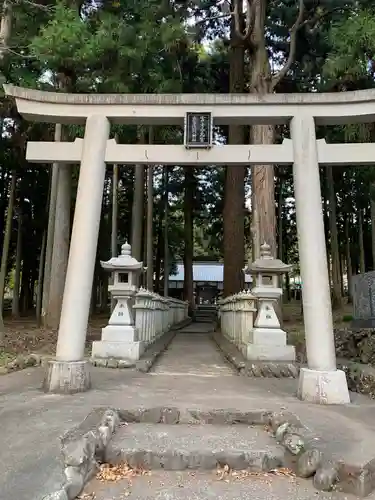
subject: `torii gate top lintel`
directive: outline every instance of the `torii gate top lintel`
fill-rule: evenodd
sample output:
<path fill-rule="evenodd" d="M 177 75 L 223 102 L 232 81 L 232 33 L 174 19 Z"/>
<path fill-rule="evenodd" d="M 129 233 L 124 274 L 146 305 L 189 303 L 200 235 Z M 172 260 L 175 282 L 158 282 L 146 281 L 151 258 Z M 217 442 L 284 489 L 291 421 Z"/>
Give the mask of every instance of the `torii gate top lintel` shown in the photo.
<path fill-rule="evenodd" d="M 168 159 L 178 165 L 203 163 L 207 165 L 223 161 L 227 164 L 293 163 L 293 173 L 300 265 L 303 288 L 303 302 L 308 368 L 301 368 L 298 392 L 300 398 L 314 403 L 335 404 L 348 404 L 350 400 L 345 373 L 336 367 L 333 327 L 320 182 L 319 163 L 332 164 L 339 162 L 360 163 L 364 160 L 374 161 L 374 144 L 362 144 L 329 145 L 316 139 L 316 124 L 375 121 L 375 90 L 330 94 L 276 94 L 261 96 L 253 95 L 219 94 L 138 95 L 58 94 L 5 86 L 5 92 L 16 99 L 18 111 L 29 120 L 63 123 L 85 123 L 84 139 L 69 143 L 41 143 L 37 146 L 28 145 L 28 159 L 35 161 L 80 161 L 80 170 L 56 355 L 56 366 L 53 361 L 47 378 L 50 389 L 61 388 L 60 374 L 69 373 L 69 387 L 80 387 L 90 382 L 81 375 L 85 372 L 84 350 L 89 313 L 105 178 L 106 162 L 121 163 L 125 159 L 135 164 L 151 163 L 164 164 Z M 286 123 L 290 121 L 290 139 L 279 145 L 212 145 L 206 136 L 212 136 L 212 124 Z M 185 124 L 185 145 L 132 145 L 118 144 L 110 139 L 110 122 L 148 124 L 154 123 Z M 270 352 L 279 359 L 292 359 L 290 352 L 278 343 L 269 352 L 267 346 L 259 345 L 260 351 L 252 350 L 255 344 L 246 347 L 248 353 Z M 190 149 L 198 140 L 206 149 Z M 193 120 L 195 125 L 189 128 L 189 115 Z M 209 119 L 207 128 L 204 116 Z"/>
<path fill-rule="evenodd" d="M 314 117 L 317 124 L 325 125 L 375 121 L 375 89 L 337 93 L 269 94 L 261 96 L 254 94 L 74 94 L 50 92 L 18 87 L 8 84 L 3 86 L 6 94 L 16 99 L 18 110 L 27 120 L 56 123 L 84 123 L 87 117 L 94 114 L 104 115 L 113 123 L 152 124 L 182 124 L 185 116 L 186 112 L 203 111 L 211 112 L 215 124 L 279 124 L 288 123 L 291 118 L 300 114 L 307 114 Z"/>

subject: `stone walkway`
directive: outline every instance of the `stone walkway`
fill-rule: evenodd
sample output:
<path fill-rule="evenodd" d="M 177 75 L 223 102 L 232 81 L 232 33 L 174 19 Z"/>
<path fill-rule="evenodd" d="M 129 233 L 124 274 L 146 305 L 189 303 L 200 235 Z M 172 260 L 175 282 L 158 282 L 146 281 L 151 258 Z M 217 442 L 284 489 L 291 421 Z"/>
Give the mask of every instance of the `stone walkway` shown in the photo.
<path fill-rule="evenodd" d="M 193 323 L 177 334 L 165 353 L 161 356 L 151 372 L 152 375 L 160 375 L 176 377 L 181 376 L 216 377 L 237 375 L 233 368 L 225 362 L 222 355 L 216 346 L 210 338 L 208 333 L 212 328 L 211 324 L 201 323 Z"/>
<path fill-rule="evenodd" d="M 355 463 L 362 463 L 375 458 L 375 402 L 363 396 L 353 395 L 352 405 L 337 407 L 318 406 L 298 401 L 295 397 L 296 380 L 252 379 L 236 376 L 222 359 L 214 344 L 196 332 L 196 326 L 190 326 L 176 337 L 169 350 L 161 358 L 153 374 L 145 374 L 131 370 L 92 368 L 93 389 L 88 393 L 69 396 L 47 395 L 40 390 L 43 374 L 43 368 L 32 368 L 0 377 L 0 450 L 0 500 L 40 500 L 46 494 L 59 488 L 62 480 L 60 458 L 59 437 L 67 430 L 81 422 L 93 408 L 101 406 L 126 409 L 141 407 L 171 406 L 206 409 L 231 408 L 242 411 L 263 409 L 273 411 L 288 410 L 295 413 L 310 429 L 330 442 L 329 449 L 337 457 L 347 456 Z M 186 498 L 200 498 L 191 494 L 185 489 Z"/>

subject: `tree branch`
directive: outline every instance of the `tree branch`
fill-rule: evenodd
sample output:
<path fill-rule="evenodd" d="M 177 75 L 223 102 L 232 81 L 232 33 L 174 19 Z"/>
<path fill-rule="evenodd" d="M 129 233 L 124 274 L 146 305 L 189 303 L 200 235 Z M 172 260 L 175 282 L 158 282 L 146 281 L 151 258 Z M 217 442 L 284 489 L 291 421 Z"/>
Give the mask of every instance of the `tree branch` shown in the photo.
<path fill-rule="evenodd" d="M 273 90 L 276 86 L 285 76 L 291 67 L 295 59 L 296 50 L 297 36 L 298 30 L 302 27 L 303 23 L 304 11 L 305 6 L 304 4 L 304 0 L 299 0 L 299 6 L 298 15 L 296 20 L 290 32 L 290 36 L 289 53 L 288 58 L 285 64 L 281 70 L 272 78 L 271 89 Z"/>
<path fill-rule="evenodd" d="M 249 40 L 251 36 L 253 30 L 255 18 L 255 3 L 251 0 L 246 0 L 247 5 L 246 12 L 246 17 L 244 31 L 241 28 L 241 19 L 239 7 L 239 3 L 243 0 L 235 0 L 234 5 L 233 13 L 235 30 L 236 36 L 243 41 Z"/>
<path fill-rule="evenodd" d="M 301 23 L 300 27 L 307 26 L 309 34 L 314 34 L 318 26 L 320 21 L 336 12 L 349 10 L 353 7 L 350 5 L 346 5 L 342 6 L 339 6 L 326 11 L 320 14 L 316 14 L 313 18 L 309 19 L 307 19 L 302 23 Z"/>
<path fill-rule="evenodd" d="M 228 13 L 220 14 L 209 17 L 206 17 L 202 19 L 195 21 L 195 24 L 200 25 L 198 24 L 203 24 L 203 23 L 219 19 L 228 18 L 228 17 L 233 15 L 232 11 Z M 194 19 L 194 16 L 190 16 L 189 19 Z"/>
<path fill-rule="evenodd" d="M 41 3 L 34 2 L 30 0 L 11 0 L 10 3 L 15 5 L 18 4 L 24 4 L 29 5 L 32 7 L 33 7 L 46 11 L 51 11 L 53 10 L 53 6 L 40 4 Z"/>

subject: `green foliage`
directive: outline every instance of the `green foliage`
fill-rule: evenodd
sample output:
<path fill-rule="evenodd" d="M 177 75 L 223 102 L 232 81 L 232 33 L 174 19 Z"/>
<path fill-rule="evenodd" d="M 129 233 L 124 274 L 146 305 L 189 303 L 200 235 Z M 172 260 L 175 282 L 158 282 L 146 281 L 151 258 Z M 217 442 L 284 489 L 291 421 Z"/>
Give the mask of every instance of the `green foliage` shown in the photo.
<path fill-rule="evenodd" d="M 353 316 L 351 315 L 344 315 L 342 319 L 342 321 L 347 323 L 352 321 L 353 320 Z"/>
<path fill-rule="evenodd" d="M 375 52 L 375 16 L 373 11 L 369 10 L 362 10 L 364 11 L 353 12 L 345 19 L 335 24 L 332 28 L 329 37 L 331 47 L 331 51 L 324 67 L 324 74 L 329 78 L 342 79 L 347 82 L 369 81 L 373 80 L 374 68 L 373 64 Z"/>
<path fill-rule="evenodd" d="M 68 6 L 63 2 L 58 2 L 53 10 L 49 22 L 40 29 L 38 36 L 32 39 L 30 46 L 31 52 L 43 65 L 55 74 L 62 73 L 73 75 L 73 81 L 78 91 L 96 90 L 102 92 L 130 92 L 139 91 L 140 87 L 145 91 L 177 91 L 181 85 L 182 75 L 176 55 L 187 43 L 184 27 L 178 18 L 175 18 L 173 8 L 166 9 L 155 1 L 123 2 L 114 10 L 105 3 L 93 7 L 82 19 L 76 9 Z"/>
<path fill-rule="evenodd" d="M 216 0 L 202 0 L 198 2 L 147 0 L 120 0 L 113 2 L 86 0 L 80 10 L 76 0 L 42 1 L 40 5 L 21 1 L 15 2 L 11 48 L 2 68 L 4 78 L 9 82 L 23 86 L 84 92 L 214 92 L 223 93 L 229 90 L 229 17 L 223 17 Z M 311 25 L 307 23 L 299 30 L 295 64 L 276 90 L 280 92 L 311 92 L 327 88 L 337 90 L 374 87 L 375 17 L 370 0 L 360 2 L 362 11 L 355 0 L 305 0 L 305 19 L 316 20 Z M 4 227 L 4 217 L 10 172 L 16 167 L 19 177 L 16 206 L 22 206 L 24 214 L 24 239 L 27 251 L 22 289 L 30 288 L 37 269 L 43 231 L 46 226 L 49 167 L 29 165 L 24 160 L 26 140 L 52 140 L 53 126 L 25 123 L 15 112 L 13 103 L 3 99 L 3 118 L 11 118 L 0 141 L 0 227 Z M 207 167 L 195 170 L 194 226 L 194 250 L 197 257 L 221 258 L 223 246 L 223 214 L 224 168 Z M 344 223 L 347 215 L 363 209 L 367 238 L 370 230 L 370 197 L 375 179 L 373 167 L 336 169 L 334 179 L 337 196 L 337 223 L 342 250 L 344 246 Z M 275 69 L 284 64 L 289 54 L 290 29 L 296 20 L 297 4 L 296 0 L 269 0 L 266 23 L 266 41 L 268 53 Z M 292 168 L 276 168 L 276 200 L 282 199 L 282 205 L 276 209 L 282 221 L 283 260 L 299 267 L 292 173 Z M 184 194 L 183 169 L 177 166 L 170 169 L 169 186 L 170 217 L 168 231 L 172 260 L 182 259 L 183 253 L 183 198 Z M 134 168 L 121 166 L 119 197 L 119 242 L 130 237 Z M 374 129 L 366 125 L 320 128 L 317 133 L 329 142 L 344 142 L 375 141 Z M 163 204 L 162 167 L 158 165 L 155 169 L 154 216 L 154 236 L 155 262 L 163 258 Z M 106 259 L 109 254 L 111 167 L 107 171 L 98 255 Z M 182 144 L 181 128 L 174 127 L 154 127 L 156 144 Z M 121 143 L 135 143 L 137 135 L 136 127 L 112 125 L 112 135 L 116 133 Z M 354 267 L 359 244 L 356 223 L 350 226 Z M 8 268 L 13 267 L 17 230 L 15 215 Z M 83 127 L 71 126 L 68 130 L 69 141 L 83 134 Z M 246 247 L 250 239 L 250 217 L 246 216 Z M 72 204 L 77 181 L 77 167 L 74 173 Z M 225 139 L 228 131 L 222 127 L 218 132 Z M 279 128 L 280 139 L 287 136 L 287 131 Z M 251 69 L 247 56 L 246 78 Z"/>

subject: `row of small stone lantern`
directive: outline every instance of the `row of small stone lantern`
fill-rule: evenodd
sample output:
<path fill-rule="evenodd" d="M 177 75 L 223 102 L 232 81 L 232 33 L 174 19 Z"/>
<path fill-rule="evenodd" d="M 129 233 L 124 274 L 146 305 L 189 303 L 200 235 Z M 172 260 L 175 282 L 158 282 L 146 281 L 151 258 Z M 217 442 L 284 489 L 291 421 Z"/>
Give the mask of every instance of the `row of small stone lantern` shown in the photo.
<path fill-rule="evenodd" d="M 133 307 L 135 314 L 135 326 L 138 332 L 138 338 L 147 345 L 152 343 L 154 341 L 164 332 L 168 331 L 171 325 L 169 322 L 169 305 L 167 299 L 145 289 L 141 288 L 135 296 L 135 303 Z"/>
<path fill-rule="evenodd" d="M 93 342 L 92 353 L 93 358 L 97 357 L 106 358 L 111 357 L 115 358 L 137 360 L 148 345 L 161 335 L 169 330 L 171 326 L 187 318 L 187 303 L 179 300 L 161 296 L 145 289 L 138 289 L 139 278 L 143 270 L 143 264 L 131 256 L 131 246 L 126 242 L 121 248 L 121 255 L 112 258 L 108 261 L 100 263 L 104 269 L 114 274 L 114 284 L 109 286 L 111 297 L 116 301 L 116 305 L 112 313 L 107 326 L 102 329 L 102 340 Z"/>
<path fill-rule="evenodd" d="M 255 304 L 255 298 L 248 289 L 237 294 L 227 297 L 219 302 L 219 313 L 222 333 L 226 338 L 232 342 L 242 351 L 242 346 L 247 344 L 249 340 L 249 333 L 253 328 L 253 318 L 256 311 Z"/>
<path fill-rule="evenodd" d="M 260 258 L 244 269 L 245 273 L 255 275 L 256 279 L 256 286 L 249 292 L 244 292 L 228 297 L 221 301 L 220 307 L 221 327 L 222 333 L 240 349 L 247 359 L 251 360 L 294 361 L 295 357 L 295 347 L 287 344 L 286 334 L 280 327 L 280 323 L 275 310 L 275 306 L 282 295 L 282 290 L 278 285 L 280 276 L 289 271 L 292 266 L 286 265 L 280 260 L 272 257 L 269 245 L 265 243 L 261 246 Z M 257 316 L 254 321 L 255 311 Z"/>
<path fill-rule="evenodd" d="M 135 314 L 135 326 L 138 333 L 138 338 L 147 345 L 153 342 L 163 333 L 169 330 L 171 326 L 179 323 L 186 319 L 188 307 L 186 302 L 171 298 L 166 298 L 148 290 L 141 288 L 135 296 L 135 303 L 133 307 Z"/>

